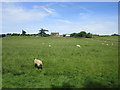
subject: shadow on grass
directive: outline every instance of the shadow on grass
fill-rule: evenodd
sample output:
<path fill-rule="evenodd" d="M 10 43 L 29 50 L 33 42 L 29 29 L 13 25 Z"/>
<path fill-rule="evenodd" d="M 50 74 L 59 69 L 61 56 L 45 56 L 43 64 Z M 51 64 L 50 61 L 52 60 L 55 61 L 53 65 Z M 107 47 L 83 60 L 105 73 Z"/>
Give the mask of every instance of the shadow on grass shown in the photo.
<path fill-rule="evenodd" d="M 84 84 L 84 87 L 81 88 L 85 88 L 89 90 L 89 88 L 109 88 L 109 87 L 99 82 L 95 81 L 88 79 L 90 80 L 86 80 Z M 62 86 L 58 86 L 52 85 L 52 90 L 55 89 L 59 89 L 62 88 L 60 89 L 64 88 L 65 90 L 69 90 L 67 89 L 72 90 L 77 89 L 75 86 L 71 85 L 67 82 L 68 83 L 63 83 Z"/>
<path fill-rule="evenodd" d="M 72 90 L 74 89 L 72 88 L 76 88 L 74 86 L 69 84 L 70 83 L 63 83 L 62 86 L 58 86 L 52 85 L 52 89 L 57 89 L 64 88 L 64 90 L 69 90 L 67 89 Z"/>
<path fill-rule="evenodd" d="M 109 88 L 109 87 L 99 82 L 92 80 L 87 80 L 84 85 L 84 88 Z"/>

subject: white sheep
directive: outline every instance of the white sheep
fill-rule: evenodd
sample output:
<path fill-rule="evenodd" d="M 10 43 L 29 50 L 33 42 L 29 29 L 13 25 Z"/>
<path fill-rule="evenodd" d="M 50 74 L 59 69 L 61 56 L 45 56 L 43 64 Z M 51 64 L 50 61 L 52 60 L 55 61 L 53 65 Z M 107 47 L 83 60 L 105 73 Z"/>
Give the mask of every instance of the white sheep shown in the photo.
<path fill-rule="evenodd" d="M 48 46 L 51 47 L 51 45 Z"/>
<path fill-rule="evenodd" d="M 75 45 L 79 48 L 82 46 L 79 45 Z"/>
<path fill-rule="evenodd" d="M 43 64 L 41 60 L 35 59 L 34 58 L 34 63 L 36 68 L 41 69 L 42 69 Z"/>
<path fill-rule="evenodd" d="M 106 44 L 107 46 L 109 45 L 107 44 Z"/>

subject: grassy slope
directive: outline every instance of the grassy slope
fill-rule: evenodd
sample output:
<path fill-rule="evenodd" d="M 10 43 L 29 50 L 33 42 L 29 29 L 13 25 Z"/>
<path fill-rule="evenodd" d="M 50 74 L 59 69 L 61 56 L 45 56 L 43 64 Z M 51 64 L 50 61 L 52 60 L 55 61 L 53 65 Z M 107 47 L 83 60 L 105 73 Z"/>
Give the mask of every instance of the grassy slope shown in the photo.
<path fill-rule="evenodd" d="M 34 37 L 5 37 L 7 38 L 3 38 L 3 53 L 2 51 L 3 59 L 3 87 L 16 88 L 42 88 L 69 87 L 74 87 L 78 88 L 89 87 L 117 87 L 118 73 L 118 55 L 117 42 L 114 41 L 117 40 L 112 38 L 112 42 L 109 41 L 105 42 L 100 39 L 88 39 L 66 38 L 58 38 L 52 37 L 48 38 Z M 34 68 L 33 59 L 34 58 L 42 59 L 44 66 L 42 71 L 38 71 Z M 82 48 L 77 48 L 75 45 L 80 43 L 81 47 Z M 103 42 L 109 44 L 109 46 L 100 44 Z M 50 42 L 52 46 L 50 49 L 48 46 Z M 113 41 L 114 45 L 112 46 L 111 42 L 112 43 Z M 107 39 L 109 38 L 108 36 Z"/>

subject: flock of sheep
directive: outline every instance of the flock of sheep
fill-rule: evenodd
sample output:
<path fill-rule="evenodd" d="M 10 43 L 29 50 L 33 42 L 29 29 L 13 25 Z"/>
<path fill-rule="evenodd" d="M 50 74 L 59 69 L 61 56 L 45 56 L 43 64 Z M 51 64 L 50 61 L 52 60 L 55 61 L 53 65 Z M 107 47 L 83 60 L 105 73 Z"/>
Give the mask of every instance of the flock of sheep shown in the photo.
<path fill-rule="evenodd" d="M 35 68 L 42 69 L 43 64 L 41 60 L 38 59 L 34 59 Z M 79 45 L 75 45 L 79 48 L 82 46 Z M 48 46 L 51 47 L 50 43 Z M 43 42 L 42 44 L 44 44 Z"/>
<path fill-rule="evenodd" d="M 107 45 L 107 46 L 111 44 L 106 43 L 102 43 L 102 45 Z M 111 45 L 113 46 L 115 44 L 112 43 Z"/>
<path fill-rule="evenodd" d="M 42 69 L 43 64 L 41 60 L 35 59 L 34 58 L 34 63 L 36 68 L 41 69 Z M 107 41 L 103 41 L 106 43 L 102 43 L 102 45 L 108 45 L 106 46 L 110 45 L 107 43 L 105 42 Z M 76 47 L 81 48 L 81 45 L 77 44 Z M 49 43 L 48 47 L 51 47 L 51 44 Z M 41 43 L 44 45 L 46 43 Z M 111 44 L 112 46 L 113 44 L 114 43 Z"/>
<path fill-rule="evenodd" d="M 78 44 L 75 46 L 79 48 L 82 47 Z M 48 47 L 52 47 L 53 46 L 49 43 Z M 43 46 L 45 43 L 42 43 Z"/>
<path fill-rule="evenodd" d="M 108 45 L 106 46 L 110 45 L 108 43 L 104 44 L 106 43 L 102 43 L 102 45 Z M 77 44 L 76 47 L 81 48 L 81 45 Z M 49 43 L 48 47 L 52 47 Z M 114 43 L 110 44 L 113 45 L 113 44 Z"/>

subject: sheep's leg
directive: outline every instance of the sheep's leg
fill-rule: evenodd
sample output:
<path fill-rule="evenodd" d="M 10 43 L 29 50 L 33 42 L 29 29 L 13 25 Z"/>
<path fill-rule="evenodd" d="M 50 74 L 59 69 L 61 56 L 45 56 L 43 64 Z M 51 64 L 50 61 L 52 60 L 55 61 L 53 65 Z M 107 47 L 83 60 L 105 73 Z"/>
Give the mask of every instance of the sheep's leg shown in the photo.
<path fill-rule="evenodd" d="M 33 65 L 36 67 L 37 67 L 37 64 Z"/>

